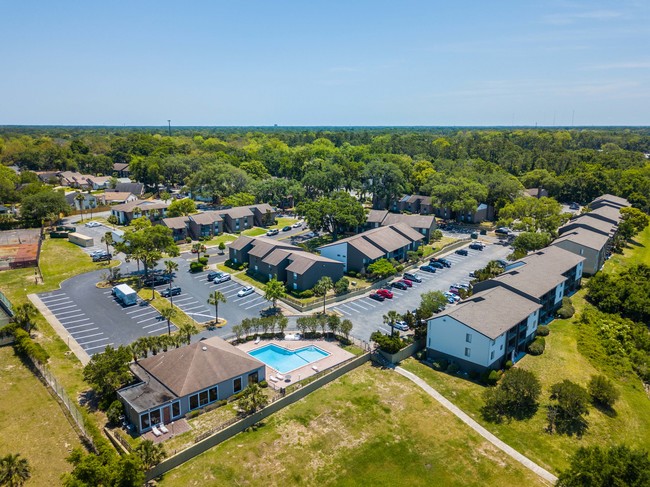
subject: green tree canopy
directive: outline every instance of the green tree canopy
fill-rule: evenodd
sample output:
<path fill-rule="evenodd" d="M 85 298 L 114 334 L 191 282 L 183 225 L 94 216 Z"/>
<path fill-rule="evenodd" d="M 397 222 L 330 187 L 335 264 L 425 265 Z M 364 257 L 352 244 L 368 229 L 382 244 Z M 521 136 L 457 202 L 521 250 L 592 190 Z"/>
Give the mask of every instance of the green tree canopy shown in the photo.
<path fill-rule="evenodd" d="M 336 192 L 330 197 L 322 197 L 314 201 L 307 201 L 300 204 L 297 208 L 298 213 L 303 216 L 311 229 L 318 231 L 325 231 L 331 234 L 335 239 L 340 232 L 349 229 L 354 229 L 362 225 L 366 219 L 366 214 L 362 204 L 346 192 Z"/>
<path fill-rule="evenodd" d="M 100 353 L 94 354 L 89 363 L 83 368 L 83 375 L 84 379 L 94 390 L 101 398 L 101 402 L 107 406 L 112 402 L 116 391 L 131 380 L 132 376 L 128 366 L 131 359 L 131 353 L 127 347 L 121 346 L 116 349 L 109 345 Z"/>
<path fill-rule="evenodd" d="M 184 198 L 179 200 L 175 200 L 171 202 L 167 210 L 167 217 L 173 217 L 186 216 L 191 214 L 196 213 L 196 204 L 192 199 L 188 198 Z"/>
<path fill-rule="evenodd" d="M 511 226 L 515 229 L 530 232 L 544 232 L 553 236 L 557 235 L 558 227 L 568 220 L 569 215 L 563 214 L 561 206 L 556 200 L 547 197 L 539 198 L 522 197 L 517 199 L 511 203 L 504 206 L 501 210 L 499 224 L 502 225 Z"/>

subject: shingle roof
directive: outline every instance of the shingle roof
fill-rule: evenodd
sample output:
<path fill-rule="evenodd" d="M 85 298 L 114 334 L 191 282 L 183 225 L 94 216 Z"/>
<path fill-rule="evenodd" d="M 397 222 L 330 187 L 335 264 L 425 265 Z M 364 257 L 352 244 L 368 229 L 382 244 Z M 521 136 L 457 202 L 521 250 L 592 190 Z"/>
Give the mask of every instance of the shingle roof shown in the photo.
<path fill-rule="evenodd" d="M 114 163 L 113 166 L 113 170 L 116 171 L 123 171 L 129 167 L 129 163 Z"/>
<path fill-rule="evenodd" d="M 137 207 L 144 211 L 146 210 L 161 209 L 166 209 L 169 205 L 163 201 L 151 200 L 135 200 L 123 204 L 112 207 L 113 210 L 127 212 L 132 212 L 135 207 Z"/>
<path fill-rule="evenodd" d="M 206 212 L 201 212 L 190 216 L 191 220 L 198 224 L 203 225 L 209 225 L 215 222 L 223 221 L 218 212 L 214 211 L 208 211 Z"/>
<path fill-rule="evenodd" d="M 377 223 L 381 224 L 388 213 L 388 211 L 386 210 L 370 210 L 368 214 L 367 215 L 366 222 L 369 223 Z"/>
<path fill-rule="evenodd" d="M 219 214 L 222 216 L 227 215 L 233 219 L 253 216 L 252 210 L 248 207 L 236 207 L 224 210 L 219 210 Z"/>
<path fill-rule="evenodd" d="M 293 262 L 286 268 L 287 272 L 294 272 L 297 274 L 302 274 L 307 271 L 311 267 L 320 263 L 330 263 L 340 265 L 342 269 L 344 265 L 340 262 L 304 251 L 300 251 L 291 253 L 288 258 Z"/>
<path fill-rule="evenodd" d="M 587 213 L 571 220 L 567 223 L 559 228 L 559 234 L 561 235 L 571 230 L 571 227 L 579 226 L 596 230 L 609 234 L 613 234 L 616 230 L 616 226 L 612 223 L 596 218 L 588 213 Z"/>
<path fill-rule="evenodd" d="M 229 244 L 229 248 L 235 250 L 241 250 L 247 245 L 256 239 L 246 236 L 241 236 L 238 238 L 233 242 Z"/>
<path fill-rule="evenodd" d="M 263 258 L 262 262 L 263 262 L 269 265 L 276 266 L 285 259 L 291 254 L 291 252 L 283 249 L 277 248 L 272 251 L 267 255 Z"/>
<path fill-rule="evenodd" d="M 265 214 L 268 210 L 268 212 L 272 212 L 274 211 L 272 207 L 269 204 L 265 203 L 260 203 L 262 204 L 248 205 L 241 208 L 257 209 L 260 213 Z"/>
<path fill-rule="evenodd" d="M 604 194 L 595 199 L 594 199 L 592 203 L 601 202 L 609 202 L 613 203 L 618 206 L 623 207 L 627 207 L 631 206 L 628 200 L 624 198 L 609 194 Z"/>
<path fill-rule="evenodd" d="M 589 212 L 593 215 L 598 215 L 613 222 L 617 224 L 621 219 L 621 215 L 619 209 L 609 206 L 602 206 Z"/>
<path fill-rule="evenodd" d="M 212 337 L 193 344 L 164 352 L 139 361 L 139 366 L 179 397 L 204 389 L 227 380 L 237 377 L 264 366 L 264 364 L 218 337 Z"/>
<path fill-rule="evenodd" d="M 391 225 L 378 227 L 359 234 L 354 236 L 339 240 L 330 244 L 325 245 L 319 248 L 326 248 L 332 245 L 338 245 L 342 243 L 346 243 L 355 248 L 364 255 L 371 259 L 379 258 L 388 252 L 392 252 L 408 245 L 412 242 L 423 240 L 423 236 L 404 223 L 399 223 Z"/>
<path fill-rule="evenodd" d="M 532 300 L 517 294 L 505 288 L 498 286 L 475 294 L 470 298 L 460 303 L 452 309 L 434 317 L 437 320 L 448 316 L 453 318 L 491 339 L 495 339 L 530 316 L 533 312 L 541 308 L 541 305 Z"/>
<path fill-rule="evenodd" d="M 125 200 L 130 196 L 133 194 L 129 192 L 106 192 L 99 197 L 105 201 L 121 201 Z"/>
<path fill-rule="evenodd" d="M 382 225 L 390 225 L 400 223 L 404 223 L 413 228 L 426 228 L 428 229 L 435 225 L 435 217 L 430 215 L 421 215 L 415 214 L 411 215 L 390 213 L 385 216 Z"/>
<path fill-rule="evenodd" d="M 564 234 L 553 242 L 552 247 L 564 241 L 570 241 L 582 246 L 599 251 L 605 247 L 609 241 L 609 237 L 600 233 L 584 228 L 576 228 Z"/>
<path fill-rule="evenodd" d="M 175 217 L 165 218 L 161 221 L 169 228 L 174 229 L 185 229 L 189 221 L 189 217 L 185 216 Z"/>
<path fill-rule="evenodd" d="M 144 191 L 144 183 L 117 183 L 114 190 L 120 192 L 130 192 L 136 195 L 141 195 Z"/>
<path fill-rule="evenodd" d="M 421 205 L 424 204 L 429 204 L 429 206 L 432 202 L 432 201 L 430 196 L 418 195 L 411 195 L 406 201 L 409 203 L 415 203 L 419 200 Z"/>

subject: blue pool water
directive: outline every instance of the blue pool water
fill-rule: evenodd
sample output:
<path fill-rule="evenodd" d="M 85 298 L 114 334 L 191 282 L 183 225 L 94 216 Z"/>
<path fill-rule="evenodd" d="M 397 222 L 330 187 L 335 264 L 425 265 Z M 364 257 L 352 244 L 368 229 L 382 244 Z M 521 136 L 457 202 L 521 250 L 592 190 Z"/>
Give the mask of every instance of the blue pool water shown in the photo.
<path fill-rule="evenodd" d="M 270 367 L 283 374 L 314 362 L 330 355 L 330 354 L 315 346 L 311 345 L 295 350 L 289 350 L 274 344 L 269 344 L 249 352 L 251 356 L 261 361 Z"/>

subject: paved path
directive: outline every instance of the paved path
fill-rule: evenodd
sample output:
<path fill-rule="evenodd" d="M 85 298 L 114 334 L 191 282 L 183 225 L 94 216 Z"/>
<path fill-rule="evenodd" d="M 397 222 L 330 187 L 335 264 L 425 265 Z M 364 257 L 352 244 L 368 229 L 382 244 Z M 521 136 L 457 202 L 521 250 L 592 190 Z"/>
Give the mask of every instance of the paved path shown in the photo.
<path fill-rule="evenodd" d="M 502 441 L 479 424 L 460 409 L 448 400 L 437 391 L 416 375 L 399 367 L 395 367 L 395 371 L 415 383 L 452 413 L 484 438 L 501 450 L 547 481 L 553 484 L 557 482 L 558 478 Z"/>

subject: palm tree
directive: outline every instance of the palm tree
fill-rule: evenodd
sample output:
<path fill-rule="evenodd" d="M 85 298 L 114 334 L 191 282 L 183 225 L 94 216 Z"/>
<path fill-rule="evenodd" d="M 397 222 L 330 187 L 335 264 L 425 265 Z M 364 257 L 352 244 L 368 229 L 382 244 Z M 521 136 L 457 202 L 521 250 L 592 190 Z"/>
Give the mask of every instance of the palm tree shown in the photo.
<path fill-rule="evenodd" d="M 80 221 L 83 221 L 83 203 L 85 200 L 85 195 L 82 193 L 78 193 L 73 199 L 79 203 L 80 214 L 81 218 Z"/>
<path fill-rule="evenodd" d="M 150 440 L 145 440 L 135 448 L 134 453 L 140 458 L 143 470 L 148 470 L 159 463 L 165 458 L 166 454 L 162 445 L 160 444 L 155 444 Z"/>
<path fill-rule="evenodd" d="M 220 302 L 225 303 L 226 301 L 226 297 L 220 291 L 216 290 L 209 295 L 208 301 L 207 299 L 208 304 L 215 306 L 215 325 L 219 323 L 218 312 L 218 306 Z"/>
<path fill-rule="evenodd" d="M 0 485 L 5 485 L 11 487 L 18 487 L 23 485 L 31 476 L 31 468 L 26 458 L 20 458 L 20 454 L 8 454 L 0 459 Z"/>
<path fill-rule="evenodd" d="M 285 292 L 283 283 L 274 278 L 267 282 L 265 290 L 264 298 L 268 301 L 272 301 L 273 308 L 276 308 L 276 303 L 278 299 L 284 296 Z"/>
<path fill-rule="evenodd" d="M 328 276 L 324 276 L 318 281 L 314 287 L 314 291 L 316 295 L 323 296 L 323 314 L 325 314 L 326 298 L 327 294 L 334 286 L 332 279 Z"/>
<path fill-rule="evenodd" d="M 169 283 L 169 288 L 171 289 L 173 281 L 173 276 L 175 271 L 177 271 L 179 267 L 177 263 L 171 260 L 165 260 L 164 263 L 165 268 L 170 280 Z M 173 306 L 173 297 L 170 292 L 170 302 Z"/>
<path fill-rule="evenodd" d="M 394 324 L 399 320 L 400 316 L 398 312 L 394 310 L 390 310 L 387 314 L 383 316 L 383 322 L 391 327 L 391 336 L 393 336 L 394 332 Z"/>
<path fill-rule="evenodd" d="M 106 244 L 107 253 L 110 255 L 110 250 L 109 246 L 114 244 L 113 235 L 111 231 L 105 232 L 104 236 L 102 236 L 101 241 L 101 242 Z M 110 263 L 110 258 L 109 260 L 109 265 Z"/>
<path fill-rule="evenodd" d="M 178 333 L 185 338 L 185 342 L 189 345 L 191 341 L 191 336 L 198 333 L 198 329 L 193 324 L 189 323 L 183 323 L 179 328 Z"/>
<path fill-rule="evenodd" d="M 32 322 L 32 318 L 36 316 L 38 312 L 37 308 L 30 302 L 25 303 L 17 306 L 14 311 L 14 319 L 17 325 L 22 328 L 29 333 L 36 328 L 35 324 Z"/>
<path fill-rule="evenodd" d="M 177 310 L 171 306 L 169 307 L 163 308 L 160 312 L 160 313 L 163 318 L 167 320 L 168 330 L 168 335 L 171 335 L 171 319 L 177 316 Z"/>

